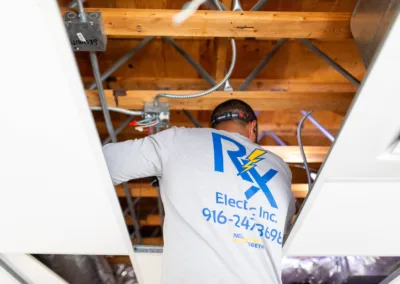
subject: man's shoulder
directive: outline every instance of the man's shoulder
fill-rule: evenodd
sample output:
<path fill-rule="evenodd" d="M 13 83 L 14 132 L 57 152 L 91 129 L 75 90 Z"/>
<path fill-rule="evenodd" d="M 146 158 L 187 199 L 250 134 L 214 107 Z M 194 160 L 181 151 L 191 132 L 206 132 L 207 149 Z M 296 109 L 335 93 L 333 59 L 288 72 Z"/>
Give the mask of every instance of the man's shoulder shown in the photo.
<path fill-rule="evenodd" d="M 163 131 L 163 132 L 167 132 L 172 133 L 175 135 L 187 135 L 200 134 L 198 135 L 209 133 L 213 130 L 210 128 L 193 128 L 181 127 L 173 126 L 169 128 Z"/>

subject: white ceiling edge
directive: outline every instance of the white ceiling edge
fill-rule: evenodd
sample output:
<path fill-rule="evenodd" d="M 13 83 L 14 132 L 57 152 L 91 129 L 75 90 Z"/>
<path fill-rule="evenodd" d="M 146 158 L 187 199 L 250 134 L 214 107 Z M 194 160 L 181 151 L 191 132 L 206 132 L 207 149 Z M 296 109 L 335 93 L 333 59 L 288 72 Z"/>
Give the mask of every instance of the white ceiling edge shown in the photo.
<path fill-rule="evenodd" d="M 21 254 L 4 254 L 0 256 L 0 257 L 16 274 L 28 283 L 37 284 L 47 283 L 56 284 L 68 284 L 67 282 L 54 272 L 35 258 L 29 255 Z M 10 283 L 21 284 L 16 279 L 3 269 L 0 274 L 0 283 Z"/>
<path fill-rule="evenodd" d="M 115 190 L 110 179 L 93 118 L 89 108 L 73 53 L 71 49 L 59 8 L 56 1 L 28 0 L 8 1 L 3 8 L 9 11 L 18 11 L 18 21 L 15 17 L 15 13 L 6 13 L 0 20 L 0 31 L 7 43 L 2 45 L 0 56 L 0 67 L 3 72 L 2 91 L 2 108 L 0 112 L 0 130 L 3 135 L 0 150 L 0 227 L 2 232 L 8 232 L 0 235 L 0 253 L 101 254 L 130 255 L 132 263 L 136 264 L 132 246 Z"/>
<path fill-rule="evenodd" d="M 400 61 L 400 20 L 397 16 L 371 67 L 368 71 L 336 140 L 309 195 L 306 200 L 284 246 L 284 254 L 288 256 L 343 255 L 391 256 L 400 254 L 400 230 L 398 219 L 400 210 L 394 201 L 400 200 L 400 156 L 393 152 L 400 133 L 400 77 L 396 67 Z M 384 238 L 379 242 L 375 241 L 379 237 Z M 370 226 L 370 232 L 363 227 Z M 369 220 L 363 219 L 362 216 L 368 216 Z M 357 220 L 353 216 L 360 216 Z M 335 217 L 340 218 L 340 222 Z"/>
<path fill-rule="evenodd" d="M 161 253 L 149 252 L 145 253 L 139 252 L 135 252 L 135 257 L 139 266 L 141 275 L 141 280 L 140 284 L 154 284 L 161 283 L 162 267 L 163 254 Z"/>

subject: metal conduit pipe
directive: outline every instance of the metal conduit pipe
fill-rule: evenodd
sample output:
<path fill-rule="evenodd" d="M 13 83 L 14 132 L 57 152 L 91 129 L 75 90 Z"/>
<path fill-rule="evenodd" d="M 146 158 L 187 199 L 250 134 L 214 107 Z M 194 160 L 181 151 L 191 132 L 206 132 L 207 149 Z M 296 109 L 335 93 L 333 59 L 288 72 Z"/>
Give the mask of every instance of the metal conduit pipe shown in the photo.
<path fill-rule="evenodd" d="M 311 190 L 311 187 L 312 183 L 310 169 L 307 160 L 303 145 L 301 135 L 301 131 L 304 121 L 311 115 L 312 111 L 308 112 L 307 111 L 299 123 L 297 129 L 297 134 L 298 146 L 299 144 L 301 154 L 303 159 L 306 172 L 307 176 L 309 190 Z"/>
<path fill-rule="evenodd" d="M 121 123 L 119 127 L 115 130 L 115 134 L 117 135 L 125 129 L 135 116 L 131 115 L 126 120 Z M 102 144 L 105 145 L 111 142 L 111 138 L 109 135 L 107 138 L 103 140 Z"/>
<path fill-rule="evenodd" d="M 212 86 L 214 86 L 217 84 L 213 78 L 199 65 L 177 44 L 173 38 L 166 36 L 161 37 L 164 39 L 172 45 L 177 51 L 179 53 L 187 60 L 189 64 L 191 64 L 194 69 Z"/>
<path fill-rule="evenodd" d="M 95 52 L 90 52 L 90 57 L 92 65 L 93 71 L 96 81 L 98 89 L 99 96 L 108 132 L 110 136 L 113 143 L 116 143 L 117 141 L 116 135 L 113 128 L 110 115 L 101 80 L 97 57 Z M 124 181 L 123 186 L 130 213 L 131 218 L 134 225 L 135 234 L 138 240 L 138 243 L 141 243 L 141 237 L 139 223 L 135 212 L 132 198 L 129 186 Z"/>
<path fill-rule="evenodd" d="M 275 132 L 271 131 L 263 131 L 260 137 L 259 136 L 259 141 L 257 142 L 260 142 L 262 138 L 266 135 L 271 137 L 278 145 L 283 146 L 287 146 L 287 145 Z"/>
<path fill-rule="evenodd" d="M 334 136 L 324 127 L 311 115 L 308 115 L 307 117 L 309 121 L 321 131 L 332 143 L 335 139 Z M 307 113 L 307 111 L 303 110 L 301 110 L 302 115 L 306 115 Z"/>
<path fill-rule="evenodd" d="M 215 2 L 217 1 L 214 0 L 209 0 L 205 3 L 207 3 L 211 5 L 213 9 L 217 9 L 218 11 L 218 7 L 217 7 Z M 227 9 L 223 3 L 219 2 L 220 5 L 225 12 Z"/>
<path fill-rule="evenodd" d="M 287 40 L 288 39 L 280 39 L 276 45 L 259 64 L 248 76 L 239 88 L 238 90 L 240 91 L 244 91 L 252 81 L 262 70 L 265 66 L 272 58 L 276 53 L 283 45 Z"/>
<path fill-rule="evenodd" d="M 334 69 L 340 73 L 348 80 L 353 84 L 357 86 L 361 85 L 360 84 L 360 81 L 353 76 L 347 71 L 318 48 L 312 44 L 309 40 L 305 39 L 297 39 L 312 51 L 318 55 L 326 62 L 334 68 Z"/>
<path fill-rule="evenodd" d="M 133 116 L 142 116 L 144 115 L 144 111 L 141 111 L 129 110 L 116 107 L 108 107 L 108 110 L 111 111 L 117 112 Z M 91 106 L 90 109 L 94 111 L 98 111 L 102 110 L 102 107 L 96 106 Z"/>
<path fill-rule="evenodd" d="M 234 38 L 231 38 L 232 52 L 232 58 L 231 65 L 228 71 L 223 80 L 208 90 L 199 93 L 193 94 L 183 95 L 179 95 L 163 93 L 157 94 L 153 102 L 157 103 L 159 98 L 162 97 L 173 99 L 190 99 L 199 97 L 207 95 L 219 89 L 230 77 L 234 69 L 236 61 L 236 46 Z"/>
<path fill-rule="evenodd" d="M 112 66 L 104 72 L 101 76 L 101 80 L 102 82 L 105 80 L 120 67 L 124 64 L 131 58 L 136 55 L 139 51 L 151 41 L 154 39 L 154 36 L 150 36 L 145 38 L 123 56 L 115 62 L 113 66 Z M 96 81 L 92 82 L 87 88 L 89 90 L 93 90 L 96 86 Z"/>
<path fill-rule="evenodd" d="M 98 90 L 100 100 L 102 109 L 104 116 L 108 132 L 111 138 L 112 142 L 117 142 L 116 134 L 115 134 L 105 96 L 100 73 L 97 56 L 95 52 L 90 52 L 90 58 L 94 75 Z M 126 198 L 130 212 L 131 217 L 133 222 L 136 235 L 138 239 L 138 243 L 141 243 L 141 236 L 140 232 L 139 223 L 133 207 L 133 202 L 130 190 L 126 182 L 123 185 L 126 196 Z M 86 22 L 86 15 L 81 0 L 77 0 L 80 18 L 81 22 Z"/>
<path fill-rule="evenodd" d="M 267 0 L 260 0 L 249 10 L 252 11 L 258 11 L 269 1 Z"/>
<path fill-rule="evenodd" d="M 113 142 L 117 141 L 112 124 L 108 106 L 107 107 L 107 102 L 105 96 L 104 91 L 100 77 L 100 75 L 97 56 L 95 52 L 90 52 L 90 58 L 94 75 L 94 76 L 98 85 L 98 89 L 99 97 L 101 104 L 101 109 L 103 112 L 106 124 L 107 130 L 111 137 Z"/>
<path fill-rule="evenodd" d="M 203 128 L 203 127 L 199 121 L 191 114 L 193 113 L 191 113 L 185 109 L 183 109 L 183 111 L 190 120 L 196 127 L 197 128 Z"/>
<path fill-rule="evenodd" d="M 232 58 L 230 67 L 223 80 L 208 90 L 198 93 L 195 94 L 181 95 L 162 93 L 156 95 L 154 99 L 154 103 L 157 104 L 160 97 L 163 97 L 173 99 L 188 99 L 195 98 L 207 95 L 219 89 L 230 77 L 234 69 L 236 63 L 236 59 L 237 55 L 235 39 L 231 37 L 230 42 L 231 40 L 232 52 Z M 221 5 L 218 0 L 214 0 L 215 4 L 220 11 L 224 11 Z"/>

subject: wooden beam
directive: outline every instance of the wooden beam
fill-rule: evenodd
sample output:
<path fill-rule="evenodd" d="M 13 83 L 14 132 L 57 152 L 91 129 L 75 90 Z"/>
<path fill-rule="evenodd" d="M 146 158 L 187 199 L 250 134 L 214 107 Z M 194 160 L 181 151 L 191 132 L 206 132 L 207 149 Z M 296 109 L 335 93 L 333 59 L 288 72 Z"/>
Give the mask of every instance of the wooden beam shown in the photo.
<path fill-rule="evenodd" d="M 171 78 L 167 77 L 163 78 L 150 78 L 130 77 L 128 78 L 117 78 L 108 82 L 108 84 L 112 89 L 133 90 L 204 90 L 209 88 L 209 83 L 203 79 L 193 78 Z M 291 92 L 357 92 L 357 87 L 350 83 L 318 83 L 289 80 L 276 80 L 255 78 L 248 87 L 246 91 L 268 91 Z M 238 89 L 244 81 L 244 79 L 235 78 L 228 80 L 234 89 Z M 93 82 L 93 77 L 84 77 L 83 80 L 86 84 Z"/>
<path fill-rule="evenodd" d="M 303 161 L 300 150 L 299 146 L 263 146 L 262 148 L 275 154 L 282 158 L 286 163 L 302 163 Z M 308 163 L 322 163 L 325 159 L 328 153 L 330 147 L 326 146 L 305 146 L 304 149 L 307 159 Z"/>
<path fill-rule="evenodd" d="M 108 257 L 106 258 L 109 264 L 131 264 L 130 258 L 127 256 L 111 256 L 113 257 Z"/>
<path fill-rule="evenodd" d="M 142 245 L 151 245 L 158 246 L 163 245 L 163 238 L 161 237 L 144 237 L 146 238 L 142 238 Z M 132 239 L 132 243 L 135 244 L 137 244 L 137 239 L 135 238 L 136 239 Z"/>
<path fill-rule="evenodd" d="M 340 40 L 351 38 L 350 25 L 351 13 L 313 12 L 255 12 L 247 11 L 241 12 L 221 11 L 198 11 L 181 25 L 177 26 L 172 23 L 173 16 L 180 10 L 136 9 L 115 9 L 97 8 L 95 9 L 86 9 L 85 12 L 101 12 L 107 36 L 115 38 L 120 38 L 154 36 L 195 37 L 243 37 L 276 39 L 285 38 L 309 38 L 331 40 Z M 63 14 L 69 9 L 62 9 Z"/>
<path fill-rule="evenodd" d="M 132 196 L 137 197 L 149 197 L 154 198 L 158 197 L 158 192 L 156 188 L 147 183 L 130 183 L 129 185 L 131 192 Z M 308 192 L 308 185 L 306 184 L 292 184 L 292 191 L 295 198 L 305 198 Z M 124 190 L 122 186 L 116 186 L 116 190 L 118 198 L 119 197 L 125 197 L 126 195 Z"/>
<path fill-rule="evenodd" d="M 294 136 L 296 139 L 297 123 L 283 123 L 275 122 L 267 123 L 259 122 L 258 127 L 260 136 L 262 131 L 272 131 L 276 134 L 282 138 L 283 137 Z M 146 137 L 147 133 L 140 132 L 135 130 L 131 127 L 127 127 L 126 129 L 121 132 L 119 140 L 138 139 Z M 313 125 L 305 124 L 302 130 L 302 137 L 309 137 L 311 136 L 322 137 L 325 135 Z M 194 128 L 193 122 L 189 121 L 184 121 L 170 120 L 170 127 L 174 126 L 179 127 Z M 340 123 L 331 124 L 327 124 L 323 123 L 324 127 L 335 136 L 336 136 L 341 126 Z M 104 121 L 96 121 L 97 128 L 100 135 L 108 135 L 106 125 Z M 210 121 L 208 120 L 198 120 L 204 127 L 209 127 Z M 117 127 L 123 121 L 114 120 L 114 125 Z M 297 142 L 292 144 L 293 145 L 297 145 Z M 268 143 L 263 145 L 269 145 Z"/>
<path fill-rule="evenodd" d="M 135 182 L 133 183 L 129 183 L 130 190 L 133 197 L 157 197 L 158 195 L 158 190 L 149 183 L 141 182 L 139 183 Z M 117 196 L 120 197 L 125 197 L 126 195 L 124 189 L 122 185 L 117 185 L 116 188 Z"/>
<path fill-rule="evenodd" d="M 217 38 L 215 44 L 215 56 L 216 60 L 215 67 L 215 76 L 214 76 L 217 82 L 221 81 L 224 78 L 225 74 L 226 65 L 227 59 L 227 49 L 229 41 L 228 39 L 224 38 Z"/>
<path fill-rule="evenodd" d="M 305 198 L 307 196 L 308 192 L 308 184 L 292 184 L 292 192 L 295 198 Z"/>
<path fill-rule="evenodd" d="M 168 102 L 171 110 L 181 110 L 184 108 L 188 110 L 212 110 L 219 104 L 230 99 L 241 99 L 247 102 L 252 108 L 260 111 L 267 110 L 297 110 L 310 109 L 315 110 L 346 111 L 350 105 L 355 94 L 350 92 L 334 93 L 325 92 L 321 93 L 295 92 L 279 92 L 257 91 L 247 91 L 241 92 L 237 91 L 231 92 L 217 91 L 205 96 L 188 100 L 186 99 L 172 99 L 160 98 L 159 102 Z M 146 91 L 126 91 L 126 96 L 122 96 L 118 97 L 119 107 L 129 109 L 143 109 L 145 102 L 150 102 L 154 101 L 154 97 L 161 92 L 152 90 Z M 97 91 L 86 91 L 91 106 L 100 106 L 100 102 Z M 105 94 L 109 106 L 116 106 L 112 90 L 105 90 Z M 167 91 L 170 93 L 180 95 L 197 93 L 197 91 Z"/>
<path fill-rule="evenodd" d="M 140 226 L 161 226 L 161 220 L 160 215 L 148 215 L 146 219 L 139 220 Z M 130 216 L 126 215 L 125 217 L 125 221 L 127 225 L 134 225 Z"/>

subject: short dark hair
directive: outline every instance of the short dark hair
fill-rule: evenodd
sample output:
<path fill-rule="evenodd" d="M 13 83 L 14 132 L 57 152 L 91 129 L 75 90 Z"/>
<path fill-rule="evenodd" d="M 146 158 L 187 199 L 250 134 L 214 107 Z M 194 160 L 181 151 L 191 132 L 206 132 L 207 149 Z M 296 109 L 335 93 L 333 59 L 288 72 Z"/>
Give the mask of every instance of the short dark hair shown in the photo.
<path fill-rule="evenodd" d="M 211 118 L 211 126 L 214 128 L 220 122 L 217 118 L 225 114 L 234 113 L 240 114 L 246 119 L 231 119 L 234 121 L 244 126 L 253 120 L 257 121 L 257 116 L 253 110 L 248 104 L 243 101 L 236 99 L 232 99 L 222 103 L 215 108 L 212 113 Z"/>

